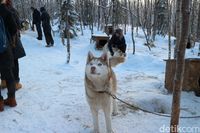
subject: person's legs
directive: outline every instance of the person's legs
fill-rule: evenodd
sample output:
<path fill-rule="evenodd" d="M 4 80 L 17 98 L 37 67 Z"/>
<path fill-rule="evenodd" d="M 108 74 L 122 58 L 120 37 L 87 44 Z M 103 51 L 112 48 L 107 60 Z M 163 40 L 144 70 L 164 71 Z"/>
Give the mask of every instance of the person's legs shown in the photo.
<path fill-rule="evenodd" d="M 13 68 L 13 72 L 15 80 L 16 86 L 15 87 L 17 91 L 19 89 L 22 88 L 22 84 L 20 83 L 19 72 L 19 64 L 18 59 L 15 59 L 14 62 L 15 67 Z"/>
<path fill-rule="evenodd" d="M 18 59 L 16 59 L 14 60 L 14 64 L 15 68 L 14 66 L 12 70 L 14 77 L 16 86 L 15 84 L 16 91 L 17 90 L 19 89 L 23 87 L 22 86 L 20 83 L 19 72 L 19 66 Z M 3 72 L 1 75 L 1 87 L 2 89 L 7 88 L 6 79 L 6 75 L 4 74 L 7 74 Z"/>
<path fill-rule="evenodd" d="M 48 43 L 52 46 L 54 45 L 54 41 L 52 36 L 51 33 L 52 32 L 47 32 L 46 35 L 48 39 Z"/>
<path fill-rule="evenodd" d="M 37 22 L 36 27 L 38 34 L 38 40 L 42 40 L 42 32 L 41 25 L 42 24 L 38 23 Z"/>
<path fill-rule="evenodd" d="M 48 33 L 50 43 L 53 47 L 54 44 L 54 41 L 51 33 L 51 29 Z"/>
<path fill-rule="evenodd" d="M 14 77 L 16 82 L 19 82 L 20 81 L 19 74 L 19 66 L 18 59 L 15 59 L 14 62 L 14 66 L 16 67 L 13 67 L 13 71 Z"/>
<path fill-rule="evenodd" d="M 50 32 L 50 37 L 52 47 L 54 45 L 54 41 L 51 33 Z"/>
<path fill-rule="evenodd" d="M 45 39 L 48 47 L 49 46 L 50 46 L 51 41 L 50 40 L 47 30 L 46 31 L 45 27 L 43 27 L 43 32 L 44 30 Z"/>
<path fill-rule="evenodd" d="M 1 88 L 0 90 L 0 111 L 1 113 L 4 109 L 4 103 L 3 98 L 1 94 Z"/>
<path fill-rule="evenodd" d="M 4 99 L 4 104 L 9 106 L 12 107 L 16 106 L 17 104 L 15 98 L 15 90 L 16 92 L 15 84 L 15 80 L 13 74 L 12 69 L 6 69 L 3 71 L 2 72 L 5 76 L 5 78 L 8 90 L 8 97 L 5 101 Z"/>
<path fill-rule="evenodd" d="M 3 98 L 1 94 L 1 88 L 0 90 L 0 100 L 3 100 Z"/>
<path fill-rule="evenodd" d="M 1 76 L 1 86 L 0 84 L 1 89 L 3 89 L 7 88 L 7 87 L 4 74 L 2 73 L 0 74 Z"/>
<path fill-rule="evenodd" d="M 3 98 L 1 94 L 2 84 L 0 87 L 0 112 L 4 111 L 4 103 Z M 2 76 L 2 75 L 1 74 L 1 76 Z"/>
<path fill-rule="evenodd" d="M 0 112 L 4 110 L 3 107 L 3 98 L 1 94 L 1 89 L 2 89 L 0 85 Z M 0 70 L 0 72 L 1 72 L 1 71 Z"/>

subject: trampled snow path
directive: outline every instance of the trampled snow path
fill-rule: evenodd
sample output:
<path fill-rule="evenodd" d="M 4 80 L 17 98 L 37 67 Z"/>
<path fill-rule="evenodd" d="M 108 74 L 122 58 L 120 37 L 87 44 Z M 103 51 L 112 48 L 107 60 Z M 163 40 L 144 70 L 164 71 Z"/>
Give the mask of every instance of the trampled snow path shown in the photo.
<path fill-rule="evenodd" d="M 85 29 L 85 36 L 80 36 L 79 38 L 73 39 L 71 43 L 72 55 L 70 64 L 66 64 L 66 49 L 62 45 L 58 37 L 55 37 L 55 46 L 50 48 L 44 47 L 46 42 L 35 40 L 36 34 L 30 31 L 23 33 L 22 39 L 27 55 L 26 57 L 20 60 L 20 69 L 21 81 L 23 84 L 23 89 L 19 90 L 16 94 L 18 106 L 14 108 L 5 107 L 5 111 L 0 114 L 0 133 L 91 133 L 93 128 L 90 110 L 85 98 L 84 83 L 84 70 L 86 57 L 88 50 L 95 52 L 95 54 L 100 55 L 101 51 L 95 51 L 90 41 L 90 32 Z M 118 96 L 123 99 L 129 102 L 151 111 L 170 113 L 171 103 L 171 94 L 167 94 L 164 88 L 164 72 L 165 66 L 163 59 L 167 58 L 167 40 L 158 37 L 156 42 L 158 46 L 149 52 L 147 48 L 142 45 L 144 38 L 136 38 L 136 55 L 131 55 L 131 44 L 130 33 L 126 37 L 128 48 L 128 53 L 127 62 L 113 69 L 116 73 L 118 81 Z M 139 111 L 129 109 L 123 104 L 119 102 L 119 115 L 112 118 L 114 133 L 158 133 L 164 131 L 168 131 L 167 126 L 169 126 L 170 118 L 161 117 Z M 188 93 L 184 92 L 182 96 L 182 115 L 200 115 L 200 99 L 194 96 L 193 92 Z M 198 127 L 200 132 L 200 119 L 185 119 L 180 122 L 180 126 L 192 128 Z M 105 124 L 103 114 L 102 112 L 100 115 L 100 125 L 102 133 L 105 132 Z M 7 91 L 5 89 L 2 93 L 5 99 Z"/>

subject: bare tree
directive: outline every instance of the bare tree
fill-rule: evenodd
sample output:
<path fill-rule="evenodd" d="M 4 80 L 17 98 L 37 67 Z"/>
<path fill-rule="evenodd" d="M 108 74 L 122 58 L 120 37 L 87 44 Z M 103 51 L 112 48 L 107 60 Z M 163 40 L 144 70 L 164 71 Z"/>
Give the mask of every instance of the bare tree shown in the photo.
<path fill-rule="evenodd" d="M 70 61 L 70 54 L 71 56 L 70 49 L 70 33 L 69 29 L 70 31 L 69 16 L 69 12 L 71 1 L 72 0 L 67 0 L 69 1 L 65 1 L 62 6 L 61 11 L 62 17 L 61 21 L 63 21 L 60 23 L 66 23 L 61 25 L 64 26 L 60 29 L 62 29 L 62 32 L 64 32 L 62 36 L 62 41 L 63 45 L 67 47 L 67 63 L 71 62 Z M 65 34 L 67 38 L 67 45 L 65 45 Z"/>
<path fill-rule="evenodd" d="M 68 52 L 67 59 L 67 63 L 71 62 L 70 61 L 71 52 L 70 51 L 70 37 L 69 24 L 69 19 L 68 12 L 69 12 L 67 8 L 66 13 L 67 13 L 66 18 L 66 26 L 67 40 L 67 54 Z"/>
<path fill-rule="evenodd" d="M 131 23 L 131 34 L 133 45 L 133 54 L 135 54 L 135 46 L 134 33 L 134 24 L 133 13 L 132 13 L 130 0 L 129 1 L 129 11 Z"/>
<path fill-rule="evenodd" d="M 140 6 L 140 0 L 137 0 L 137 20 L 136 31 L 136 35 L 138 35 L 138 28 L 140 25 L 140 16 L 139 18 L 140 14 L 140 10 L 139 12 Z"/>
<path fill-rule="evenodd" d="M 196 35 L 197 33 L 196 37 L 197 35 L 197 40 L 200 41 L 200 3 L 197 5 L 199 5 L 198 16 L 198 20 L 197 31 Z"/>
<path fill-rule="evenodd" d="M 126 34 L 127 30 L 127 26 L 129 18 L 128 14 L 127 16 L 128 12 L 127 10 L 123 10 L 123 15 L 122 16 L 124 21 L 120 23 L 123 23 L 124 25 L 124 34 Z M 127 9 L 128 9 L 128 5 L 127 0 L 124 0 L 123 2 L 123 6 Z"/>
<path fill-rule="evenodd" d="M 98 22 L 98 26 L 97 29 L 100 30 L 100 26 L 101 14 L 101 10 L 100 6 L 98 6 L 98 20 L 97 18 Z M 101 0 L 98 0 L 98 5 L 102 5 L 101 4 Z"/>
<path fill-rule="evenodd" d="M 174 58 L 176 58 L 178 45 L 180 40 L 181 30 L 181 0 L 176 0 L 176 43 L 174 51 Z"/>
<path fill-rule="evenodd" d="M 82 13 L 83 9 L 82 8 L 82 0 L 77 0 L 75 5 L 76 7 L 76 11 L 78 14 L 78 18 L 80 26 L 81 31 L 81 35 L 84 35 L 83 30 L 83 26 Z"/>
<path fill-rule="evenodd" d="M 171 43 L 171 29 L 172 25 L 171 27 L 172 23 L 171 16 L 172 10 L 171 12 L 172 5 L 171 0 L 168 0 L 168 52 L 169 50 L 168 55 L 168 59 L 171 59 L 171 46 L 172 48 Z"/>
<path fill-rule="evenodd" d="M 170 133 L 178 133 L 178 129 L 180 112 L 180 100 L 182 88 L 184 74 L 185 62 L 185 51 L 187 43 L 188 36 L 189 30 L 189 21 L 190 13 L 189 4 L 189 0 L 182 0 L 182 5 L 181 9 L 182 14 L 182 18 L 185 18 L 183 19 L 182 20 L 181 27 L 180 41 L 177 46 L 178 46 L 177 56 L 176 63 L 176 70 L 174 79 L 173 94 L 172 109 L 170 127 Z"/>
<path fill-rule="evenodd" d="M 155 37 L 157 33 L 157 20 L 158 14 L 157 16 L 158 11 L 156 10 L 158 5 L 157 3 L 159 3 L 157 1 L 159 0 L 155 0 L 154 6 L 154 10 L 153 14 L 154 12 L 153 17 L 153 28 L 152 39 L 155 40 Z"/>
<path fill-rule="evenodd" d="M 194 44 L 196 40 L 197 29 L 198 21 L 197 23 L 198 20 L 196 16 L 198 16 L 198 1 L 197 0 L 193 0 L 189 2 L 191 3 L 191 5 L 192 9 L 191 7 L 192 11 L 191 9 L 190 21 L 190 25 L 189 38 L 191 41 L 191 46 L 194 46 Z"/>

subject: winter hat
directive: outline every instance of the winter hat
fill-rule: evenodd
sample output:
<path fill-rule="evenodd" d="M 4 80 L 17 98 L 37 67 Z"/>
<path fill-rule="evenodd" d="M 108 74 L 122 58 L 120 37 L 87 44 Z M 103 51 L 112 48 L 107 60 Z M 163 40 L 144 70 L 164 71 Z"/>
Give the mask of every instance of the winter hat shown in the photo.
<path fill-rule="evenodd" d="M 35 8 L 31 6 L 30 9 L 32 10 L 36 9 Z"/>
<path fill-rule="evenodd" d="M 40 10 L 40 12 L 42 12 L 46 10 L 45 7 L 41 7 Z"/>
<path fill-rule="evenodd" d="M 123 31 L 123 30 L 119 28 L 115 30 L 115 33 L 121 34 Z"/>
<path fill-rule="evenodd" d="M 8 6 L 12 6 L 12 0 L 6 0 L 6 5 Z"/>

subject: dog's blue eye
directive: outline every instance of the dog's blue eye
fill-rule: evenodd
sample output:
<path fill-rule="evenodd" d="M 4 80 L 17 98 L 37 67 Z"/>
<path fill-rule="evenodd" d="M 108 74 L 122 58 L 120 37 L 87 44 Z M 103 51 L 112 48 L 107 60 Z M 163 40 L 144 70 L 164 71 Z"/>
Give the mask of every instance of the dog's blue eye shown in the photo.
<path fill-rule="evenodd" d="M 93 64 L 94 63 L 90 63 L 91 67 Z"/>
<path fill-rule="evenodd" d="M 98 66 L 102 66 L 102 63 L 99 63 Z"/>

